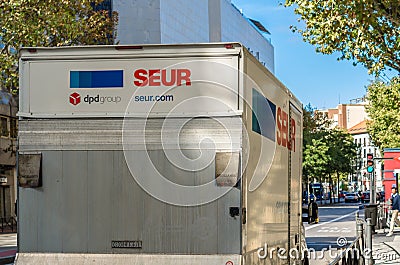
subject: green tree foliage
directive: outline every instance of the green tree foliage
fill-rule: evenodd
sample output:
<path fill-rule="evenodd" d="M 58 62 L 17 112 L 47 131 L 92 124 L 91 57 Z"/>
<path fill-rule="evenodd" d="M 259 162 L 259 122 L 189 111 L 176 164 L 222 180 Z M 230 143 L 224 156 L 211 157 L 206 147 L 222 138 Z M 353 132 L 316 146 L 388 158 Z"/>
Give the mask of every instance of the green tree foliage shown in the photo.
<path fill-rule="evenodd" d="M 317 51 L 326 54 L 331 54 L 338 51 L 341 55 L 339 59 L 348 59 L 363 64 L 372 73 L 377 74 L 387 67 L 400 71 L 400 7 L 399 0 L 329 0 L 323 1 L 311 0 L 286 0 L 284 5 L 289 6 L 296 5 L 295 13 L 299 15 L 301 20 L 305 22 L 305 28 L 301 29 L 293 26 L 293 31 L 297 31 L 302 35 L 304 40 L 315 46 Z"/>
<path fill-rule="evenodd" d="M 96 7 L 105 0 L 82 0 L 78 1 L 68 0 L 0 0 L 0 20 L 2 29 L 0 32 L 0 46 L 1 50 L 0 57 L 0 86 L 4 89 L 15 92 L 18 88 L 18 51 L 19 47 L 50 46 L 86 45 L 93 44 L 112 44 L 114 40 L 114 32 L 117 22 L 117 14 L 102 10 L 96 10 Z"/>
<path fill-rule="evenodd" d="M 327 136 L 327 140 L 330 144 L 329 143 L 330 151 L 329 149 L 330 163 L 330 173 L 336 173 L 338 176 L 340 173 L 344 173 L 348 174 L 353 172 L 353 168 L 354 162 L 356 158 L 357 152 L 357 147 L 354 141 L 352 136 L 346 132 L 340 129 L 335 128 L 331 130 Z"/>
<path fill-rule="evenodd" d="M 322 139 L 311 139 L 310 143 L 304 146 L 303 158 L 303 173 L 306 177 L 310 176 L 314 177 L 318 177 L 326 175 L 326 171 L 330 160 L 328 155 L 329 147 L 326 142 Z"/>
<path fill-rule="evenodd" d="M 326 168 L 328 165 L 329 160 L 326 154 L 329 148 L 326 142 L 323 137 L 328 129 L 330 124 L 326 117 L 320 113 L 316 112 L 310 104 L 303 109 L 303 180 L 306 184 L 308 177 L 318 177 L 325 174 Z"/>
<path fill-rule="evenodd" d="M 371 121 L 367 123 L 369 133 L 376 146 L 382 148 L 395 148 L 400 147 L 400 76 L 392 79 L 390 83 L 387 84 L 380 81 L 375 82 L 369 85 L 367 95 L 368 104 L 366 108 L 368 114 L 371 119 Z"/>
<path fill-rule="evenodd" d="M 330 186 L 333 187 L 335 181 L 337 183 L 341 180 L 340 177 L 349 174 L 353 172 L 357 154 L 357 147 L 353 140 L 352 136 L 346 132 L 340 129 L 334 128 L 336 129 L 331 130 L 327 137 L 329 143 L 329 150 L 328 152 L 330 160 L 328 171 L 328 174 L 330 182 Z M 332 203 L 332 195 L 330 199 Z"/>
<path fill-rule="evenodd" d="M 353 141 L 353 138 L 346 132 L 336 128 L 317 132 L 312 134 L 308 142 L 304 147 L 304 156 L 303 167 L 304 173 L 311 173 L 311 176 L 329 175 L 335 173 L 337 174 L 342 173 L 351 173 L 353 170 L 353 166 L 357 148 Z"/>

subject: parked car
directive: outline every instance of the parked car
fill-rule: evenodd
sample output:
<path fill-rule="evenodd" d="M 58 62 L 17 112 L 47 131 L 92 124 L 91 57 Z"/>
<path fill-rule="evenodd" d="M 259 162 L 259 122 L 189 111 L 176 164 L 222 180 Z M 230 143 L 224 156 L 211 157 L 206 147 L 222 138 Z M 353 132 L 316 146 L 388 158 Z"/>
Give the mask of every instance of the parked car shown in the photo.
<path fill-rule="evenodd" d="M 361 200 L 363 203 L 367 203 L 370 202 L 370 191 L 367 191 L 363 192 L 361 196 Z M 376 195 L 376 202 L 378 202 L 382 200 L 382 198 L 384 198 L 384 194 L 382 197 L 382 193 L 381 192 L 377 192 Z"/>
<path fill-rule="evenodd" d="M 370 192 L 368 191 L 366 191 L 362 193 L 361 197 L 361 201 L 364 203 L 369 202 L 370 200 Z"/>
<path fill-rule="evenodd" d="M 347 193 L 345 196 L 345 203 L 350 202 L 358 202 L 359 200 L 359 196 L 355 193 Z"/>
<path fill-rule="evenodd" d="M 345 198 L 345 195 L 349 192 L 345 191 L 340 191 L 339 194 L 339 198 Z"/>
<path fill-rule="evenodd" d="M 308 201 L 307 192 L 304 192 L 303 195 L 303 203 L 308 203 Z M 316 199 L 314 194 L 312 193 L 311 192 L 309 196 L 310 202 L 315 201 L 315 199 Z"/>

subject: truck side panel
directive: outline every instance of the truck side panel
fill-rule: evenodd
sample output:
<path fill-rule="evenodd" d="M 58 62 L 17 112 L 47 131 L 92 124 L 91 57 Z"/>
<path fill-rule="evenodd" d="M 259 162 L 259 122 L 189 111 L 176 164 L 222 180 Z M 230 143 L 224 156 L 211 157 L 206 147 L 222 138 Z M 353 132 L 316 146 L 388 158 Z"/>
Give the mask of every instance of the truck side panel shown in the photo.
<path fill-rule="evenodd" d="M 295 236 L 300 232 L 299 212 L 298 208 L 300 200 L 299 187 L 301 165 L 298 160 L 301 156 L 301 124 L 296 116 L 296 142 L 295 149 L 290 146 L 289 109 L 290 102 L 294 101 L 296 106 L 300 105 L 296 101 L 291 99 L 286 88 L 251 56 L 245 56 L 244 71 L 246 76 L 244 97 L 247 104 L 245 109 L 244 116 L 249 142 L 248 149 L 242 152 L 250 155 L 244 178 L 243 199 L 247 214 L 247 222 L 243 227 L 244 238 L 243 247 L 245 264 L 287 264 L 288 260 L 277 257 L 277 249 L 282 248 L 287 250 L 295 244 Z M 289 237 L 294 241 L 289 244 Z M 260 253 L 267 256 L 259 257 Z M 255 185 L 255 179 L 259 179 Z M 260 105 L 264 104 L 264 108 Z"/>
<path fill-rule="evenodd" d="M 291 122 L 290 131 L 294 132 L 294 141 L 291 141 L 294 146 L 289 154 L 290 164 L 290 199 L 289 197 L 290 205 L 290 248 L 299 250 L 299 257 L 301 257 L 301 237 L 303 237 L 302 232 L 301 225 L 302 198 L 301 194 L 302 189 L 301 185 L 302 179 L 302 130 L 303 126 L 302 113 L 300 109 L 295 105 L 291 103 L 289 113 L 289 117 L 295 121 L 292 124 Z"/>
<path fill-rule="evenodd" d="M 187 207 L 171 205 L 158 200 L 144 191 L 135 180 L 126 162 L 131 156 L 141 163 L 149 156 L 157 169 L 163 173 L 165 177 L 181 185 L 192 185 L 215 181 L 215 162 L 211 163 L 202 170 L 190 172 L 173 165 L 165 155 L 166 149 L 161 149 L 160 142 L 155 141 L 160 137 L 150 131 L 149 137 L 151 144 L 148 150 L 139 150 L 134 136 L 129 144 L 130 150 L 115 149 L 115 142 L 121 142 L 121 132 L 119 138 L 104 142 L 93 136 L 98 134 L 105 139 L 115 136 L 115 131 L 121 131 L 122 120 L 108 120 L 104 122 L 95 119 L 87 120 L 20 120 L 20 152 L 42 152 L 43 187 L 36 189 L 19 188 L 20 200 L 20 235 L 19 246 L 21 252 L 90 253 L 123 253 L 127 254 L 152 253 L 179 254 L 240 254 L 240 219 L 230 215 L 230 207 L 240 207 L 240 189 L 234 188 L 220 198 L 200 206 Z M 211 119 L 201 118 L 190 121 L 187 128 L 181 131 L 181 143 L 187 156 L 195 157 L 200 151 L 195 147 L 199 144 L 192 141 L 197 133 L 208 129 L 208 135 L 215 135 L 214 142 L 218 151 L 235 149 L 240 151 L 240 129 L 228 135 L 223 127 Z M 143 244 L 141 248 L 112 248 L 111 242 L 124 240 L 139 241 Z M 226 125 L 232 122 L 241 128 L 240 118 L 220 118 Z M 156 128 L 162 125 L 164 119 L 152 119 L 150 127 Z M 145 176 L 152 173 L 144 166 L 141 171 Z M 185 143 L 185 137 L 192 140 Z M 68 150 L 56 150 L 63 148 Z"/>

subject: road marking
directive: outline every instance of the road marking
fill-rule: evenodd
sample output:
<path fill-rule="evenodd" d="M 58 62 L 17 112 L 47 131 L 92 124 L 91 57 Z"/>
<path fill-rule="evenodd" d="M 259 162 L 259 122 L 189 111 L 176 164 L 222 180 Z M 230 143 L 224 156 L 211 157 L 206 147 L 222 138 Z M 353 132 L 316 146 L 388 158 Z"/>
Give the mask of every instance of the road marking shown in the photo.
<path fill-rule="evenodd" d="M 328 227 L 323 227 L 319 230 L 316 232 L 325 233 L 349 233 L 353 231 L 349 228 L 345 228 L 333 227 L 326 226 Z"/>
<path fill-rule="evenodd" d="M 334 219 L 329 221 L 317 224 L 314 225 L 309 227 L 305 228 L 306 231 L 310 229 L 312 229 L 318 227 L 322 225 L 324 225 L 334 222 L 338 221 L 347 217 L 354 214 L 360 210 L 357 210 L 348 214 Z"/>

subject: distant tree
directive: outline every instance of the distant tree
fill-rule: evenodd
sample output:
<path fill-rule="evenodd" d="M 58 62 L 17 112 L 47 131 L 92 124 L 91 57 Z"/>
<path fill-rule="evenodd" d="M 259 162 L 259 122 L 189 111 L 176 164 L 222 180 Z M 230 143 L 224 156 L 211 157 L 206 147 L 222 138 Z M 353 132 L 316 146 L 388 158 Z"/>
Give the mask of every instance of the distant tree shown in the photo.
<path fill-rule="evenodd" d="M 300 15 L 300 20 L 305 21 L 305 29 L 294 27 L 292 29 L 302 34 L 304 40 L 315 46 L 317 51 L 326 54 L 331 54 L 338 51 L 341 55 L 338 59 L 346 59 L 353 60 L 354 64 L 359 63 L 363 64 L 372 73 L 377 74 L 387 67 L 400 71 L 400 9 L 399 0 L 329 0 L 325 1 L 285 0 L 285 5 L 288 6 L 296 5 L 295 13 Z"/>
<path fill-rule="evenodd" d="M 354 142 L 352 136 L 348 133 L 340 129 L 335 128 L 335 129 L 330 130 L 326 137 L 328 143 L 329 149 L 328 153 L 329 159 L 329 166 L 327 170 L 330 182 L 330 186 L 332 189 L 334 182 L 339 183 L 341 179 L 340 180 L 340 176 L 346 175 L 352 173 L 354 170 L 353 166 L 355 162 L 357 153 L 357 146 Z"/>
<path fill-rule="evenodd" d="M 341 175 L 352 173 L 353 169 L 354 159 L 356 158 L 357 146 L 354 144 L 353 139 L 347 132 L 336 128 L 331 129 L 331 123 L 323 113 L 315 111 L 309 103 L 303 110 L 303 160 L 303 182 L 308 184 L 309 178 L 312 177 L 319 179 L 326 176 L 329 180 L 332 194 L 332 189 L 334 182 L 339 183 Z"/>
<path fill-rule="evenodd" d="M 114 40 L 114 32 L 117 22 L 117 14 L 104 10 L 98 10 L 98 5 L 102 4 L 105 0 L 81 0 L 77 1 L 69 0 L 56 1 L 30 0 L 2 0 L 0 3 L 0 19 L 2 30 L 0 30 L 0 87 L 8 91 L 17 92 L 18 86 L 18 51 L 20 47 L 45 46 L 62 46 L 77 45 L 100 44 L 112 44 Z"/>
<path fill-rule="evenodd" d="M 329 165 L 330 158 L 328 155 L 329 147 L 326 142 L 322 139 L 313 139 L 304 147 L 303 158 L 303 172 L 307 178 L 308 176 L 315 177 L 320 177 L 326 175 L 326 170 Z"/>
<path fill-rule="evenodd" d="M 303 129 L 304 133 L 309 133 L 314 132 L 317 126 L 316 120 L 314 118 L 314 112 L 315 110 L 310 103 L 304 107 L 303 110 Z"/>
<path fill-rule="evenodd" d="M 329 159 L 327 155 L 329 148 L 326 142 L 323 138 L 330 124 L 327 118 L 321 113 L 316 112 L 314 108 L 309 104 L 303 108 L 303 175 L 302 179 L 306 189 L 311 178 L 316 178 L 320 179 L 322 176 L 326 175 L 326 169 L 328 165 Z"/>
<path fill-rule="evenodd" d="M 375 82 L 368 86 L 367 98 L 368 104 L 366 108 L 368 114 L 371 119 L 367 124 L 368 131 L 375 145 L 380 147 L 381 149 L 386 148 L 395 148 L 400 147 L 400 77 L 395 77 L 388 84 L 380 81 Z"/>
<path fill-rule="evenodd" d="M 306 154 L 309 151 L 307 150 L 312 144 L 312 139 L 315 138 L 313 135 L 315 132 L 317 127 L 317 123 L 315 119 L 314 118 L 314 114 L 315 108 L 314 110 L 310 103 L 303 108 L 303 182 L 306 183 L 308 182 L 308 176 L 310 176 L 311 172 L 311 167 L 312 166 L 308 167 L 304 163 L 308 158 Z"/>
<path fill-rule="evenodd" d="M 330 143 L 330 153 L 332 158 L 331 165 L 333 172 L 337 173 L 338 176 L 341 172 L 346 174 L 354 172 L 353 171 L 354 160 L 356 159 L 357 151 L 357 146 L 354 142 L 353 137 L 348 133 L 340 129 L 333 129 L 328 136 L 328 140 Z"/>

